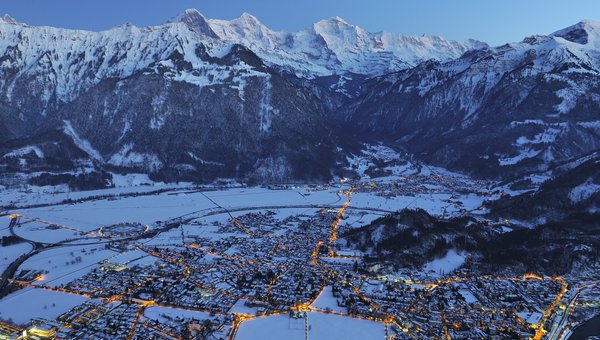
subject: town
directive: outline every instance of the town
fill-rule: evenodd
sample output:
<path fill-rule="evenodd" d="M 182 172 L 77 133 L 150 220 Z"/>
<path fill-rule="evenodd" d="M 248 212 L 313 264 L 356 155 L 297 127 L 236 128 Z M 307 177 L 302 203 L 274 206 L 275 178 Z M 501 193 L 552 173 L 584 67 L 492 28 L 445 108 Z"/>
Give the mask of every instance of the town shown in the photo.
<path fill-rule="evenodd" d="M 10 312 L 2 308 L 0 338 L 41 339 L 112 339 L 116 338 L 139 339 L 154 338 L 245 339 L 245 329 L 260 321 L 276 330 L 278 322 L 307 338 L 321 318 L 335 318 L 330 322 L 374 330 L 368 336 L 390 339 L 430 338 L 562 338 L 581 320 L 588 319 L 597 310 L 600 278 L 597 272 L 585 278 L 551 277 L 533 273 L 515 273 L 511 276 L 482 276 L 463 268 L 450 268 L 443 274 L 411 269 L 396 270 L 386 264 L 366 261 L 365 254 L 349 246 L 339 234 L 401 208 L 385 204 L 391 202 L 416 202 L 414 206 L 427 205 L 439 215 L 473 214 L 479 217 L 485 210 L 483 204 L 490 196 L 486 188 L 490 183 L 465 183 L 466 179 L 437 173 L 415 173 L 385 181 L 372 181 L 368 177 L 302 189 L 286 186 L 263 189 L 262 194 L 296 195 L 293 204 L 276 200 L 259 208 L 227 208 L 215 202 L 219 192 L 179 191 L 179 195 L 204 195 L 213 206 L 164 221 L 121 222 L 88 230 L 45 220 L 20 210 L 9 216 L 11 232 L 23 235 L 22 230 L 68 231 L 71 235 L 53 244 L 34 243 L 38 249 L 33 257 L 60 251 L 63 270 L 53 267 L 52 260 L 36 268 L 20 267 L 8 281 L 0 308 L 11 299 L 33 303 L 25 298 L 34 291 L 60 294 L 79 299 L 73 305 L 54 317 L 36 317 L 26 322 L 12 319 Z M 167 192 L 130 198 L 136 200 L 171 194 Z M 272 337 L 279 338 L 286 334 L 273 332 Z M 83 199 L 78 204 L 93 202 Z"/>

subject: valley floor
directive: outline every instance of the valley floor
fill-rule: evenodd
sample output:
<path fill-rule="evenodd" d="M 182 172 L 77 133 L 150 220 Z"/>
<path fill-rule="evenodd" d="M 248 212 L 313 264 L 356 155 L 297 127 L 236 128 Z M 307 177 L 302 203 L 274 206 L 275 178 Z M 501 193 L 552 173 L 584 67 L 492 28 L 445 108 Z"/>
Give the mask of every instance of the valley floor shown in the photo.
<path fill-rule="evenodd" d="M 63 338 L 179 338 L 191 336 L 214 339 L 288 338 L 404 338 L 443 337 L 471 338 L 495 335 L 559 338 L 574 323 L 568 317 L 583 317 L 574 302 L 599 297 L 598 281 L 516 274 L 504 277 L 472 275 L 461 267 L 470 255 L 453 250 L 419 268 L 396 268 L 372 261 L 366 252 L 353 248 L 343 235 L 399 210 L 421 208 L 437 218 L 468 216 L 488 223 L 484 201 L 499 195 L 489 190 L 490 185 L 439 169 L 393 164 L 385 176 L 371 178 L 363 172 L 369 160 L 356 159 L 356 167 L 363 170 L 360 178 L 321 185 L 222 188 L 182 186 L 139 186 L 76 193 L 5 190 L 0 196 L 0 205 L 11 206 L 0 219 L 0 235 L 4 236 L 0 262 L 3 272 L 0 284 L 0 336 L 25 331 L 30 333 L 49 332 Z M 493 229 L 500 234 L 512 230 L 506 225 Z"/>

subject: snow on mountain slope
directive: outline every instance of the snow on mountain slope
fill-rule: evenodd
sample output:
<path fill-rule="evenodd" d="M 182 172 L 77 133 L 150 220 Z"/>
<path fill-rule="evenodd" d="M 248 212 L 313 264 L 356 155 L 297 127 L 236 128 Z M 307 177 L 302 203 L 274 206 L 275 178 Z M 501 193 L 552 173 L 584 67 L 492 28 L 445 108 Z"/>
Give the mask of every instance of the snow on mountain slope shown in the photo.
<path fill-rule="evenodd" d="M 92 158 L 101 162 L 105 162 L 103 158 L 97 150 L 95 150 L 93 146 L 87 140 L 80 137 L 75 130 L 72 125 L 70 121 L 64 120 L 64 133 L 71 137 L 76 146 L 85 152 Z"/>
<path fill-rule="evenodd" d="M 33 91 L 40 91 L 45 102 L 55 99 L 63 101 L 70 101 L 88 88 L 107 78 L 125 78 L 159 60 L 165 59 L 175 51 L 186 51 L 185 56 L 192 61 L 197 59 L 194 52 L 197 44 L 211 38 L 203 32 L 198 33 L 188 28 L 189 21 L 165 24 L 160 26 L 140 28 L 128 24 L 106 31 L 94 32 L 46 27 L 35 27 L 5 19 L 0 21 L 0 88 L 10 102 L 12 90 L 18 80 L 25 78 L 29 80 Z"/>
<path fill-rule="evenodd" d="M 586 46 L 593 49 L 600 49 L 600 21 L 584 20 L 574 25 L 566 28 L 553 33 L 552 36 L 559 37 L 571 42 Z"/>
<path fill-rule="evenodd" d="M 429 59 L 444 60 L 458 57 L 468 50 L 485 47 L 484 43 L 472 40 L 462 42 L 450 41 L 434 36 L 413 37 L 390 32 L 370 33 L 357 26 L 352 25 L 337 17 L 319 21 L 310 27 L 293 33 L 273 31 L 263 24 L 257 18 L 245 12 L 241 17 L 230 21 L 222 20 L 209 20 L 210 27 L 223 40 L 241 44 L 251 49 L 269 63 L 301 76 L 307 77 L 322 76 L 352 72 L 371 76 L 404 69 Z"/>
<path fill-rule="evenodd" d="M 179 178 L 184 174 L 190 178 L 211 180 L 218 176 L 247 176 L 260 172 L 276 175 L 283 180 L 292 176 L 313 178 L 328 175 L 334 147 L 324 116 L 326 110 L 314 97 L 309 89 L 289 81 L 264 64 L 261 58 L 244 46 L 218 39 L 202 15 L 189 9 L 165 25 L 141 28 L 127 25 L 103 32 L 92 32 L 46 27 L 33 27 L 5 17 L 0 23 L 0 126 L 0 142 L 15 140 L 13 146 L 1 149 L 4 154 L 32 144 L 29 138 L 45 147 L 55 140 L 67 138 L 69 147 L 54 153 L 66 156 L 55 168 L 68 171 L 74 163 L 67 160 L 71 157 L 90 159 L 99 167 L 119 167 L 150 172 L 163 171 L 164 177 Z M 48 169 L 41 161 L 28 155 L 27 163 L 19 164 L 20 157 L 7 157 L 3 160 L 11 170 Z M 329 158 L 320 169 L 306 167 L 303 162 L 313 163 L 325 154 Z M 192 159 L 190 152 L 203 159 Z M 258 179 L 269 180 L 259 174 Z M 64 144 L 54 144 L 60 149 Z"/>
<path fill-rule="evenodd" d="M 596 46 L 600 38 L 600 23 L 584 21 L 551 35 L 527 37 L 521 42 L 471 51 L 456 59 L 444 62 L 425 62 L 411 69 L 375 78 L 363 87 L 363 93 L 339 112 L 352 125 L 366 135 L 403 143 L 412 152 L 444 166 L 485 175 L 497 176 L 501 174 L 508 176 L 530 171 L 544 171 L 556 164 L 580 157 L 600 147 L 597 123 L 600 110 L 600 49 Z"/>
<path fill-rule="evenodd" d="M 128 24 L 102 32 L 95 32 L 47 27 L 35 27 L 20 23 L 8 16 L 0 19 L 0 89 L 10 100 L 16 83 L 24 77 L 40 95 L 44 105 L 54 100 L 69 101 L 102 79 L 127 77 L 156 61 L 164 59 L 175 51 L 182 52 L 188 61 L 195 62 L 198 43 L 203 43 L 206 53 L 219 57 L 226 54 L 232 44 L 240 44 L 249 48 L 269 64 L 306 78 L 351 72 L 369 75 L 374 75 L 406 68 L 411 65 L 430 58 L 441 60 L 458 57 L 467 50 L 485 45 L 474 41 L 461 42 L 447 41 L 438 37 L 411 37 L 389 33 L 371 34 L 338 18 L 322 21 L 305 30 L 293 33 L 274 32 L 251 15 L 246 13 L 234 20 L 208 20 L 195 9 L 188 9 L 164 25 L 140 28 Z"/>
<path fill-rule="evenodd" d="M 171 20 L 170 22 L 175 23 L 181 22 L 185 24 L 189 28 L 195 32 L 203 34 L 212 38 L 219 38 L 212 29 L 206 18 L 198 11 L 194 9 L 187 9 Z"/>
<path fill-rule="evenodd" d="M 18 157 L 33 153 L 39 158 L 44 158 L 44 154 L 42 150 L 38 147 L 34 146 L 24 146 L 26 147 L 19 148 L 10 152 L 6 153 L 0 157 L 3 157 L 1 158 L 14 157 Z"/>
<path fill-rule="evenodd" d="M 240 17 L 229 21 L 225 20 L 212 19 L 208 21 L 209 25 L 219 38 L 229 41 L 241 44 L 248 47 L 258 47 L 262 49 L 275 49 L 281 44 L 286 35 L 284 32 L 274 32 L 262 23 L 255 17 L 248 13 L 243 13 Z"/>

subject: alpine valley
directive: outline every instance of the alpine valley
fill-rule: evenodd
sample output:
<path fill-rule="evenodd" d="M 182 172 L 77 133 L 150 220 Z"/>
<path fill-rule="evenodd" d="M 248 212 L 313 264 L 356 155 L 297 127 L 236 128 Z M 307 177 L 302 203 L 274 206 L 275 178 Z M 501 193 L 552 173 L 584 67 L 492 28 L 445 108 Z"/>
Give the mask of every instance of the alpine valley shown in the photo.
<path fill-rule="evenodd" d="M 334 16 L 296 32 L 273 31 L 247 12 L 232 20 L 209 19 L 190 8 L 160 26 L 138 27 L 128 24 L 100 32 L 26 25 L 7 15 L 0 19 L 0 339 L 506 339 L 566 339 L 573 333 L 584 334 L 598 325 L 600 281 L 600 22 L 585 20 L 556 32 L 494 47 L 476 40 L 452 41 L 436 36 L 411 36 L 387 32 L 372 33 Z"/>

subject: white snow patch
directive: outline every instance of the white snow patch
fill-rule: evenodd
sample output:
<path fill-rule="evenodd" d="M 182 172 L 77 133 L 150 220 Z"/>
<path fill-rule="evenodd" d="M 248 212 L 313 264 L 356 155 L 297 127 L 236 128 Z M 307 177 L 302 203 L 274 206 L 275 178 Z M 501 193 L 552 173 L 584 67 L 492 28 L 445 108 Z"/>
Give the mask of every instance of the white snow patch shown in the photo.
<path fill-rule="evenodd" d="M 165 122 L 165 116 L 163 115 L 159 116 L 155 116 L 151 118 L 150 123 L 150 128 L 154 130 L 158 130 L 162 128 L 164 126 Z"/>
<path fill-rule="evenodd" d="M 307 313 L 309 330 L 308 331 L 308 338 L 317 340 L 340 339 L 350 340 L 377 339 L 385 339 L 384 324 L 377 322 L 330 314 L 310 312 Z M 305 339 L 305 319 L 301 318 L 295 319 L 286 314 L 248 320 L 241 324 L 235 340 L 241 340 L 260 339 L 264 340 L 275 339 L 296 339 L 300 340 Z"/>
<path fill-rule="evenodd" d="M 164 165 L 157 155 L 150 153 L 140 153 L 133 151 L 133 144 L 126 144 L 116 153 L 112 155 L 108 162 L 110 164 L 120 166 L 141 168 L 146 169 L 151 171 L 155 171 L 159 169 Z"/>
<path fill-rule="evenodd" d="M 17 291 L 3 298 L 0 302 L 0 319 L 6 320 L 11 318 L 14 323 L 24 325 L 34 318 L 42 318 L 52 320 L 76 306 L 85 302 L 88 298 L 78 295 L 63 293 L 59 292 L 28 287 L 22 290 Z"/>
<path fill-rule="evenodd" d="M 322 291 L 317 298 L 311 305 L 316 308 L 323 310 L 327 310 L 328 309 L 337 312 L 343 313 L 347 313 L 346 308 L 338 305 L 338 299 L 333 295 L 332 286 L 326 286 Z"/>
<path fill-rule="evenodd" d="M 45 156 L 41 149 L 39 147 L 35 146 L 26 146 L 12 151 L 3 155 L 2 158 L 13 157 L 21 157 L 30 154 L 32 151 L 39 158 L 44 158 Z"/>
<path fill-rule="evenodd" d="M 100 154 L 87 140 L 82 138 L 77 134 L 72 125 L 70 121 L 64 120 L 64 124 L 63 131 L 72 138 L 73 142 L 81 149 L 86 152 L 86 153 L 97 161 L 104 162 L 103 158 Z"/>
<path fill-rule="evenodd" d="M 432 272 L 438 274 L 446 274 L 452 272 L 463 264 L 466 258 L 466 256 L 457 252 L 456 250 L 450 249 L 443 258 L 436 259 L 431 261 L 426 264 L 423 269 L 426 272 Z"/>
<path fill-rule="evenodd" d="M 589 198 L 594 194 L 600 191 L 600 184 L 593 183 L 590 178 L 586 182 L 579 185 L 575 187 L 570 191 L 569 196 L 570 200 L 574 203 L 580 202 Z"/>
<path fill-rule="evenodd" d="M 465 289 L 460 289 L 459 292 L 464 298 L 466 303 L 468 304 L 477 303 L 478 301 L 478 300 L 469 290 Z"/>
<path fill-rule="evenodd" d="M 205 160 L 199 157 L 195 154 L 192 152 L 188 152 L 188 155 L 193 159 L 199 162 L 204 165 L 225 166 L 223 165 L 225 164 L 218 162 Z"/>
<path fill-rule="evenodd" d="M 131 174 L 122 175 L 114 173 L 111 173 L 112 177 L 112 182 L 115 187 L 132 187 L 144 185 L 155 185 L 156 183 L 149 178 L 147 174 L 129 173 Z"/>
<path fill-rule="evenodd" d="M 538 150 L 529 149 L 529 150 L 522 151 L 521 153 L 516 156 L 512 157 L 509 157 L 501 158 L 498 160 L 501 166 L 505 166 L 517 164 L 525 159 L 532 158 L 538 155 L 542 151 Z"/>
<path fill-rule="evenodd" d="M 259 109 L 260 131 L 265 134 L 269 133 L 271 129 L 273 116 L 279 112 L 272 107 L 271 102 L 272 86 L 270 76 L 264 79 L 264 81 L 261 100 L 259 104 L 260 105 Z"/>

